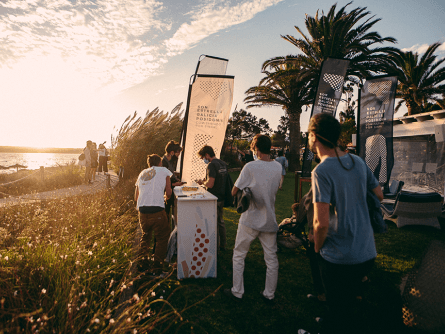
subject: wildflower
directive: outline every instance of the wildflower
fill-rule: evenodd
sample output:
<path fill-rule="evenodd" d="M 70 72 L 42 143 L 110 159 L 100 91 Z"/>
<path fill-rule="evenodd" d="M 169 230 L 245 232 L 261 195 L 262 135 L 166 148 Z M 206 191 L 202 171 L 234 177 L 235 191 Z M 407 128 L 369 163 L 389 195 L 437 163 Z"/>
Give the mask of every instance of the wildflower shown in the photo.
<path fill-rule="evenodd" d="M 16 297 L 18 293 L 17 289 L 15 292 L 14 290 L 14 297 Z"/>
<path fill-rule="evenodd" d="M 47 290 L 43 288 L 41 292 L 44 294 L 46 294 Z"/>
<path fill-rule="evenodd" d="M 112 262 L 115 263 L 116 263 L 116 261 L 113 257 Z"/>
<path fill-rule="evenodd" d="M 151 292 L 151 296 L 153 297 L 157 295 L 156 294 L 153 290 L 153 292 Z"/>
<path fill-rule="evenodd" d="M 95 324 L 96 323 L 100 323 L 100 321 L 97 317 L 96 319 L 94 319 Z"/>
<path fill-rule="evenodd" d="M 137 302 L 141 299 L 140 298 L 137 293 L 133 295 L 133 299 Z"/>
<path fill-rule="evenodd" d="M 93 254 L 92 251 L 88 251 L 88 255 L 91 256 Z"/>
<path fill-rule="evenodd" d="M 115 292 L 113 291 L 111 291 L 110 295 L 113 296 L 114 296 Z"/>
<path fill-rule="evenodd" d="M 133 329 L 133 334 L 136 334 L 137 332 L 137 330 L 135 329 Z"/>
<path fill-rule="evenodd" d="M 8 261 L 9 259 L 9 257 L 7 256 L 5 256 L 5 260 Z"/>
<path fill-rule="evenodd" d="M 109 321 L 110 324 L 114 324 L 114 322 L 115 322 L 113 318 L 112 317 Z"/>

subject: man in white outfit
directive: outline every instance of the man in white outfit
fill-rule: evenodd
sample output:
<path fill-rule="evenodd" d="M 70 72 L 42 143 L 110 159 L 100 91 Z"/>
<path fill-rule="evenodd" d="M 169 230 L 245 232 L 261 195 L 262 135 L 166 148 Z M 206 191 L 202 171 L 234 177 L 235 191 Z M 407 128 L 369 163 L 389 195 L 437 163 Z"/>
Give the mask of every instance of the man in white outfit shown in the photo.
<path fill-rule="evenodd" d="M 239 189 L 250 188 L 252 195 L 252 200 L 247 211 L 241 214 L 238 227 L 233 256 L 233 287 L 230 289 L 225 289 L 223 293 L 240 301 L 244 293 L 244 284 L 243 280 L 244 262 L 251 243 L 257 238 L 260 240 L 264 253 L 264 257 L 267 267 L 265 289 L 260 293 L 267 303 L 274 300 L 278 277 L 277 239 L 278 224 L 276 220 L 275 211 L 275 204 L 276 194 L 280 185 L 282 168 L 280 164 L 270 158 L 271 141 L 269 137 L 265 135 L 258 134 L 253 139 L 251 143 L 251 149 L 256 155 L 258 159 L 254 161 L 247 163 L 242 170 L 233 188 L 232 193 L 235 196 Z"/>

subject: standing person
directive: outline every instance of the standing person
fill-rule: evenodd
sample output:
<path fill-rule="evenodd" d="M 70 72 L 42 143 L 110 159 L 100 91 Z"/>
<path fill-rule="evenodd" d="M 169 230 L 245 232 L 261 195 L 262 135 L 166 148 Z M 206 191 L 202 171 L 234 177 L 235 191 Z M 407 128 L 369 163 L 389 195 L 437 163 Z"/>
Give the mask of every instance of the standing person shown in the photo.
<path fill-rule="evenodd" d="M 226 231 L 223 216 L 223 211 L 225 195 L 225 188 L 228 176 L 227 164 L 223 161 L 216 158 L 213 148 L 207 145 L 200 149 L 198 156 L 207 164 L 206 173 L 206 180 L 197 180 L 197 183 L 206 187 L 208 191 L 217 197 L 217 241 L 219 250 L 224 251 L 226 250 Z"/>
<path fill-rule="evenodd" d="M 367 275 L 372 268 L 377 254 L 366 199 L 367 189 L 371 189 L 379 199 L 383 200 L 383 194 L 378 182 L 363 160 L 357 156 L 344 153 L 338 149 L 337 143 L 341 130 L 339 122 L 331 115 L 326 112 L 313 116 L 309 124 L 309 149 L 318 155 L 321 161 L 312 172 L 312 184 L 314 211 L 313 229 L 314 250 L 317 255 L 319 268 L 329 310 L 327 319 L 323 323 L 327 333 L 361 333 L 360 325 L 363 325 L 356 316 L 356 304 L 362 278 Z M 337 214 L 337 220 L 335 224 L 330 224 L 329 215 L 329 208 L 330 204 L 334 206 Z M 308 333 L 299 329 L 298 333 Z"/>
<path fill-rule="evenodd" d="M 270 302 L 274 299 L 278 276 L 277 238 L 278 225 L 276 220 L 275 211 L 275 201 L 281 177 L 281 167 L 279 163 L 270 158 L 271 141 L 269 137 L 258 133 L 253 139 L 251 143 L 251 149 L 255 152 L 258 159 L 246 164 L 242 170 L 232 190 L 232 195 L 235 196 L 239 189 L 250 188 L 252 195 L 253 203 L 250 203 L 248 210 L 241 214 L 236 237 L 233 258 L 233 285 L 231 289 L 225 289 L 224 294 L 238 300 L 241 299 L 244 293 L 244 284 L 243 277 L 245 258 L 247 254 L 251 243 L 257 238 L 260 240 L 264 253 L 264 258 L 267 266 L 265 288 L 260 294 L 266 302 Z"/>
<path fill-rule="evenodd" d="M 97 147 L 96 143 L 93 142 L 91 145 L 90 153 L 91 159 L 91 174 L 90 178 L 93 182 L 95 181 L 96 171 L 96 170 L 98 166 L 98 156 Z"/>
<path fill-rule="evenodd" d="M 86 142 L 86 146 L 83 151 L 83 152 L 85 156 L 85 167 L 86 167 L 84 179 L 85 181 L 85 183 L 90 184 L 91 182 L 91 156 L 92 142 L 93 141 L 89 140 Z"/>
<path fill-rule="evenodd" d="M 156 153 L 148 156 L 147 162 L 149 167 L 140 173 L 136 182 L 135 199 L 139 213 L 139 221 L 143 233 L 140 242 L 140 254 L 143 258 L 149 254 L 153 230 L 156 238 L 156 249 L 154 255 L 154 260 L 150 267 L 149 272 L 153 277 L 162 274 L 162 265 L 167 253 L 168 239 L 170 235 L 170 227 L 164 207 L 164 199 L 168 199 L 172 194 L 170 179 L 172 173 L 167 169 L 162 166 L 161 158 Z"/>
<path fill-rule="evenodd" d="M 108 152 L 106 148 L 103 143 L 99 145 L 99 151 L 98 149 L 99 159 L 98 171 L 100 174 L 103 170 L 104 176 L 107 172 L 108 174 L 108 168 L 107 164 L 108 158 Z"/>
<path fill-rule="evenodd" d="M 179 156 L 182 150 L 182 148 L 177 141 L 172 140 L 165 146 L 165 154 L 162 159 L 162 166 L 168 169 L 172 174 L 171 178 L 171 182 L 172 190 L 176 186 L 180 186 L 184 184 L 175 174 L 177 164 Z M 174 204 L 174 196 L 171 196 L 169 200 L 166 202 L 165 209 L 168 218 L 170 221 L 171 216 L 170 214 L 171 208 Z"/>
<path fill-rule="evenodd" d="M 288 165 L 286 158 L 283 156 L 283 152 L 281 149 L 278 153 L 278 157 L 274 159 L 282 166 L 281 182 L 280 180 L 280 182 L 279 189 L 282 190 L 282 186 L 284 181 L 284 177 L 286 174 L 286 169 Z"/>

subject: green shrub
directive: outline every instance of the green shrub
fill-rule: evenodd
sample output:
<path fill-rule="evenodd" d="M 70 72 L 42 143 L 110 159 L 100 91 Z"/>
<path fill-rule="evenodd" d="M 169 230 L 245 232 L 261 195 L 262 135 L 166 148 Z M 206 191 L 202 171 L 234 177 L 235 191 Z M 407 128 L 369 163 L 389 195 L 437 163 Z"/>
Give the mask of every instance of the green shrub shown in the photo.
<path fill-rule="evenodd" d="M 152 111 L 148 111 L 144 118 L 138 117 L 136 111 L 133 116 L 129 115 L 122 125 L 117 136 L 113 140 L 112 144 L 113 148 L 111 156 L 112 164 L 117 171 L 120 167 L 124 167 L 124 178 L 135 178 L 143 169 L 147 168 L 147 155 L 154 154 L 163 155 L 166 144 L 171 140 L 179 141 L 183 121 L 181 109 L 182 103 L 180 103 L 169 113 L 162 112 L 157 108 Z"/>

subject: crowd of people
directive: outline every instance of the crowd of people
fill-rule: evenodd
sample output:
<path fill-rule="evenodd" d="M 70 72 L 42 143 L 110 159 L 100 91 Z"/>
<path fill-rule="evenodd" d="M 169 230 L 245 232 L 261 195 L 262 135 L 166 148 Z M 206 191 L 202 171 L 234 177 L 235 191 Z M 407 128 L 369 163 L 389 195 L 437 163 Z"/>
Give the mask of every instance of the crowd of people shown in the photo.
<path fill-rule="evenodd" d="M 309 229 L 308 244 L 314 288 L 318 300 L 325 302 L 329 310 L 323 321 L 323 333 L 356 333 L 362 324 L 350 315 L 357 306 L 357 296 L 361 295 L 362 282 L 372 269 L 377 253 L 366 200 L 367 190 L 371 191 L 382 201 L 383 195 L 379 183 L 363 160 L 357 156 L 340 150 L 337 145 L 341 130 L 339 122 L 331 115 L 324 113 L 312 117 L 309 126 L 309 147 L 319 161 L 312 173 L 312 188 L 306 197 Z M 266 135 L 258 134 L 251 141 L 250 150 L 242 153 L 246 159 L 253 158 L 245 164 L 233 186 L 231 195 L 236 196 L 248 188 L 251 202 L 240 216 L 233 252 L 233 287 L 223 290 L 224 294 L 237 302 L 241 302 L 244 294 L 244 277 L 245 260 L 252 242 L 258 238 L 263 249 L 266 268 L 265 288 L 260 293 L 266 304 L 274 303 L 278 279 L 279 266 L 277 254 L 277 232 L 279 228 L 275 214 L 276 194 L 282 186 L 286 168 L 286 159 L 280 151 L 276 159 L 271 158 L 271 139 Z M 177 158 L 182 150 L 178 142 L 171 141 L 166 145 L 164 157 L 153 154 L 148 156 L 147 162 L 149 167 L 141 172 L 136 182 L 135 199 L 139 213 L 139 219 L 143 234 L 141 240 L 141 256 L 146 258 L 144 270 L 154 277 L 162 276 L 163 261 L 166 255 L 168 238 L 171 230 L 169 219 L 172 202 L 172 188 L 183 184 L 175 174 Z M 195 181 L 217 197 L 217 231 L 218 251 L 227 251 L 226 231 L 223 216 L 224 199 L 227 194 L 224 189 L 228 176 L 227 164 L 216 157 L 213 148 L 206 145 L 199 150 L 198 155 L 207 165 L 205 178 Z M 156 248 L 153 261 L 147 261 L 153 232 L 156 239 Z M 292 208 L 296 216 L 297 203 Z M 300 328 L 299 334 L 309 333 Z"/>
<path fill-rule="evenodd" d="M 81 156 L 79 160 L 79 165 L 86 167 L 85 172 L 84 179 L 85 183 L 90 184 L 96 181 L 96 173 L 103 173 L 104 175 L 108 173 L 108 167 L 107 163 L 109 154 L 105 146 L 105 142 L 100 144 L 98 148 L 96 143 L 88 140 Z"/>

